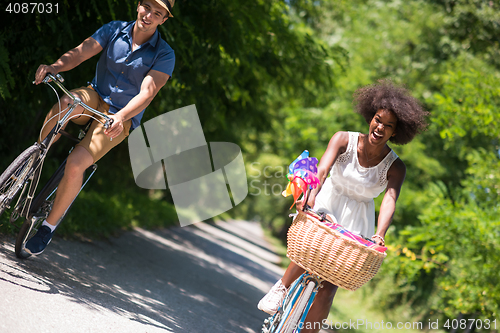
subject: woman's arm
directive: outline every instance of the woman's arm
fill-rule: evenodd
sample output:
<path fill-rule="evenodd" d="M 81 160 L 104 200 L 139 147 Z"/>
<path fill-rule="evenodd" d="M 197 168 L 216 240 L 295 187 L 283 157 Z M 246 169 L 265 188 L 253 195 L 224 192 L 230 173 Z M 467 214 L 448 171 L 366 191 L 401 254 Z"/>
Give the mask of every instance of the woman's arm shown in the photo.
<path fill-rule="evenodd" d="M 349 140 L 349 132 L 337 132 L 332 136 L 325 152 L 321 158 L 318 167 L 318 172 L 317 176 L 321 183 L 316 188 L 312 190 L 308 200 L 308 206 L 314 207 L 315 200 L 316 196 L 319 192 L 331 169 L 339 155 L 346 151 Z M 297 206 L 300 210 L 302 207 L 302 200 L 297 201 Z"/>
<path fill-rule="evenodd" d="M 384 245 L 384 238 L 388 228 L 390 226 L 395 211 L 396 205 L 406 173 L 406 167 L 402 160 L 397 159 L 390 168 L 387 174 L 388 180 L 388 184 L 380 209 L 376 235 L 381 236 L 372 239 L 380 245 Z"/>

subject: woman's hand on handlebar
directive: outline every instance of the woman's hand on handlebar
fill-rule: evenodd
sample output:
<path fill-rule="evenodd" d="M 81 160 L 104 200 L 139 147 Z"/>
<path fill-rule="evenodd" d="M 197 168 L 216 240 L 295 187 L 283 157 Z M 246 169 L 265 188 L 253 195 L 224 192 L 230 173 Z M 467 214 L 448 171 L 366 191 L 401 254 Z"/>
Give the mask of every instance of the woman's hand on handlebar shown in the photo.
<path fill-rule="evenodd" d="M 299 210 L 303 210 L 304 204 L 304 198 L 297 200 L 296 205 L 297 209 Z M 307 205 L 311 208 L 313 208 L 315 203 L 315 198 L 310 197 L 307 203 Z"/>
<path fill-rule="evenodd" d="M 43 64 L 38 67 L 38 68 L 35 75 L 35 84 L 40 84 L 45 79 L 46 75 L 50 73 L 54 75 L 55 75 L 59 72 L 51 65 L 43 65 Z"/>
<path fill-rule="evenodd" d="M 375 235 L 371 237 L 371 240 L 377 244 L 377 245 L 381 246 L 385 246 L 385 241 L 383 237 L 379 235 Z"/>

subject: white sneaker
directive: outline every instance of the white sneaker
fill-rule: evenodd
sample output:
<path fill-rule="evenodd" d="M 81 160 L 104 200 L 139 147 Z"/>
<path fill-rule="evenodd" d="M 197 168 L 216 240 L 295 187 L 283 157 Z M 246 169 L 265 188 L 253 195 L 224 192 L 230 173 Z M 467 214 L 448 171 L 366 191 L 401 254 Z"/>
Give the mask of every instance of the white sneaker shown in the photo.
<path fill-rule="evenodd" d="M 272 315 L 276 313 L 281 305 L 285 297 L 287 292 L 287 288 L 285 288 L 283 284 L 281 279 L 276 282 L 276 283 L 264 297 L 260 301 L 258 304 L 258 309 Z"/>

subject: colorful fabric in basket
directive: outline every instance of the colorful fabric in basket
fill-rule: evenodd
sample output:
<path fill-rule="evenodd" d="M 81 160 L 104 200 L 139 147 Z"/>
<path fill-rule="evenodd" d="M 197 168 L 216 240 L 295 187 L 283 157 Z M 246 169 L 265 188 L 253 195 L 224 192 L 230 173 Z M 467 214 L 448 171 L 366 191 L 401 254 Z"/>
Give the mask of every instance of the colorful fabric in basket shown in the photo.
<path fill-rule="evenodd" d="M 327 222 L 323 222 L 323 226 L 324 225 L 338 232 L 343 235 L 352 239 L 366 246 L 382 253 L 384 253 L 387 249 L 387 247 L 381 246 L 368 240 L 361 237 L 349 231 L 337 223 Z"/>

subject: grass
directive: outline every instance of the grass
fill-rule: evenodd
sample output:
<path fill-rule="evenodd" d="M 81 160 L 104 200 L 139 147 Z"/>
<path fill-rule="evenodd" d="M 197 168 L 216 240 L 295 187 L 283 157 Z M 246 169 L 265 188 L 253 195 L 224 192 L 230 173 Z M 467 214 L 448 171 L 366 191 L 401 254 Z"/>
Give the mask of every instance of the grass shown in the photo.
<path fill-rule="evenodd" d="M 403 319 L 398 319 L 398 315 L 395 313 L 388 312 L 383 309 L 377 308 L 377 301 L 370 297 L 370 291 L 369 287 L 365 286 L 353 292 L 339 288 L 328 317 L 328 323 L 334 327 L 336 331 L 341 332 L 372 333 L 377 333 L 393 331 L 413 333 L 427 331 L 428 322 L 422 322 Z M 436 330 L 431 332 L 443 332 Z"/>

